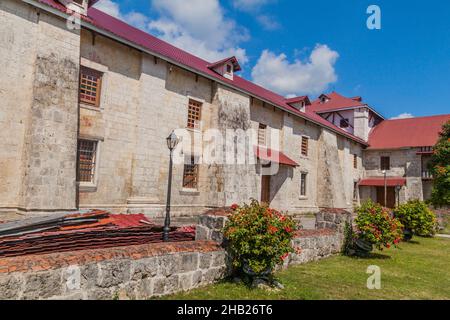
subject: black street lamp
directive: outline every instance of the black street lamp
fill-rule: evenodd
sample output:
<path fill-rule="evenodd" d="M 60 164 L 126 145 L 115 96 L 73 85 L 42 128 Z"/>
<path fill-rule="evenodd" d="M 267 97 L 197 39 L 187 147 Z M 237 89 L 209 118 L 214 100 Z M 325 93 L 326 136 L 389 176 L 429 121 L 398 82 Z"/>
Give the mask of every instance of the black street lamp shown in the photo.
<path fill-rule="evenodd" d="M 168 175 L 168 187 L 166 207 L 166 214 L 164 227 L 163 232 L 163 242 L 169 242 L 170 225 L 171 221 L 170 216 L 170 212 L 171 206 L 170 208 L 171 196 L 172 177 L 173 159 L 173 151 L 179 143 L 180 139 L 176 136 L 175 132 L 172 132 L 169 137 L 166 138 L 168 148 L 170 152 L 169 174 Z"/>

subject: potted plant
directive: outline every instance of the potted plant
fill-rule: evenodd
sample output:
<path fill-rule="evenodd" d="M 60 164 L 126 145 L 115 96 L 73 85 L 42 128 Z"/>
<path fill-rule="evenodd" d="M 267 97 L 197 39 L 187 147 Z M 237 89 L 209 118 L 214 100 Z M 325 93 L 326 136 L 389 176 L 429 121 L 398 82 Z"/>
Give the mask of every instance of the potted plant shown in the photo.
<path fill-rule="evenodd" d="M 355 220 L 356 228 L 354 235 L 354 246 L 357 255 L 364 256 L 368 256 L 373 249 L 375 247 L 380 250 L 384 248 L 389 248 L 393 245 L 398 244 L 402 237 L 402 226 L 399 220 L 391 216 L 388 210 L 370 200 L 356 208 L 357 216 Z"/>
<path fill-rule="evenodd" d="M 273 284 L 272 274 L 276 266 L 282 264 L 285 259 L 289 256 L 289 253 L 294 252 L 292 242 L 296 229 L 296 224 L 293 219 L 253 199 L 251 204 L 242 206 L 232 205 L 233 213 L 229 218 L 224 230 L 225 238 L 228 240 L 229 250 L 233 259 L 233 264 L 236 269 L 244 274 L 254 282 L 263 279 Z"/>
<path fill-rule="evenodd" d="M 410 241 L 414 234 L 421 236 L 432 236 L 436 233 L 437 227 L 437 219 L 435 214 L 430 209 L 425 202 L 417 200 L 412 200 L 396 208 L 393 213 L 396 218 L 400 220 L 404 227 L 404 237 L 403 237 L 405 241 Z"/>

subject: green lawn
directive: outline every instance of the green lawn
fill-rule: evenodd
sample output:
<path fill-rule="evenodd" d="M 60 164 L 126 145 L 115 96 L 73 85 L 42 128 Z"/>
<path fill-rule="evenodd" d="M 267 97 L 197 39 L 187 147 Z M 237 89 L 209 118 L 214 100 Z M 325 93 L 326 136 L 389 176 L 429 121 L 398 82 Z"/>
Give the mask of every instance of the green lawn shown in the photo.
<path fill-rule="evenodd" d="M 403 243 L 397 248 L 375 253 L 371 258 L 365 259 L 337 256 L 317 262 L 291 267 L 287 270 L 277 274 L 277 278 L 286 286 L 285 290 L 278 292 L 269 292 L 261 290 L 252 290 L 245 286 L 225 281 L 221 283 L 189 292 L 166 297 L 165 299 L 209 300 L 248 299 L 350 299 L 450 299 L 450 240 L 437 238 L 433 239 L 415 237 L 411 243 Z M 365 272 L 370 265 L 380 266 L 382 274 L 381 279 L 382 288 L 378 290 L 370 290 L 365 286 L 369 275 Z"/>

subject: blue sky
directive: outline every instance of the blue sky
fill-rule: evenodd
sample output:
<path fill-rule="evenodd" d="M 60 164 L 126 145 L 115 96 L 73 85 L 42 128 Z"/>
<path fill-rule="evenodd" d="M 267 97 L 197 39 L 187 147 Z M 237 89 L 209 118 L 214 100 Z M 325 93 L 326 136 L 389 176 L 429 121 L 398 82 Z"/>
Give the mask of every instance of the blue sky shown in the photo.
<path fill-rule="evenodd" d="M 450 2 L 439 0 L 420 1 L 386 0 L 319 0 L 311 1 L 277 0 L 100 0 L 97 6 L 103 10 L 210 61 L 236 54 L 244 66 L 241 75 L 283 95 L 309 94 L 313 98 L 320 93 L 334 90 L 348 96 L 362 96 L 364 100 L 388 118 L 404 114 L 419 116 L 450 113 Z M 369 30 L 366 26 L 368 5 L 377 4 L 381 10 L 381 30 Z"/>

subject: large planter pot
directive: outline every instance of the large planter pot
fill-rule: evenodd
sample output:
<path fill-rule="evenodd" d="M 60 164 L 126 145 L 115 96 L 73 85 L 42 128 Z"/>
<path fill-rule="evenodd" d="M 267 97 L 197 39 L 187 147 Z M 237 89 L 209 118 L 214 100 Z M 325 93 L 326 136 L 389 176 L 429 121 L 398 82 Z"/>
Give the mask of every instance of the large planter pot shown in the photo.
<path fill-rule="evenodd" d="M 411 240 L 413 237 L 413 231 L 410 229 L 405 228 L 403 231 L 403 240 L 407 242 Z"/>
<path fill-rule="evenodd" d="M 356 255 L 358 256 L 365 257 L 369 256 L 372 251 L 373 251 L 373 244 L 363 239 L 357 239 L 355 242 L 355 247 Z"/>
<path fill-rule="evenodd" d="M 258 273 L 251 269 L 251 268 L 248 263 L 248 262 L 245 261 L 243 264 L 242 269 L 243 272 L 248 276 L 253 279 L 258 279 L 256 278 L 262 279 L 266 279 L 270 277 L 273 271 L 272 268 L 268 268 L 262 272 L 260 272 Z"/>

